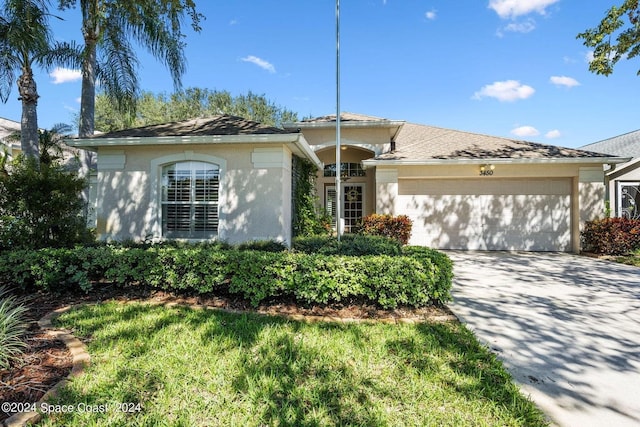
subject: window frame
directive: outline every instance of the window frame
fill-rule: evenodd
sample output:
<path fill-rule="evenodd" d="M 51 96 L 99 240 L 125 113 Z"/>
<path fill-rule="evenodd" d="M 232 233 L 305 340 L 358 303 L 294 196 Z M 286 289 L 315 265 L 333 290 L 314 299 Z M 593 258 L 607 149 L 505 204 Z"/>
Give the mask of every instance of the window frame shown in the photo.
<path fill-rule="evenodd" d="M 161 200 L 162 220 L 161 224 L 163 236 L 172 239 L 209 239 L 214 238 L 218 235 L 219 223 L 219 203 L 220 173 L 218 164 L 193 160 L 189 160 L 166 164 L 162 168 L 162 185 Z"/>
<path fill-rule="evenodd" d="M 211 155 L 196 152 L 189 150 L 185 151 L 158 157 L 150 160 L 150 171 L 149 182 L 153 184 L 149 186 L 150 190 L 150 199 L 152 202 L 149 207 L 148 216 L 152 219 L 146 232 L 146 237 L 152 237 L 154 241 L 171 240 L 201 241 L 206 240 L 225 240 L 227 237 L 227 178 L 226 174 L 227 166 L 227 161 L 223 158 Z M 218 166 L 219 176 L 218 207 L 218 229 L 217 236 L 208 239 L 198 238 L 188 238 L 168 237 L 163 234 L 162 225 L 163 221 L 162 208 L 162 177 L 163 167 L 173 163 L 181 162 L 183 161 L 194 161 L 210 163 Z"/>

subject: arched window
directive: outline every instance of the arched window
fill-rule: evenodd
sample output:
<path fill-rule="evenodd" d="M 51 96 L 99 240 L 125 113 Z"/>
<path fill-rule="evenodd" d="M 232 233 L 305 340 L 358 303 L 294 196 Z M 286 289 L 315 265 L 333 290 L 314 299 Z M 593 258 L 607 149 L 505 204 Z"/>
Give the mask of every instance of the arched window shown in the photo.
<path fill-rule="evenodd" d="M 171 164 L 164 167 L 162 171 L 162 232 L 164 237 L 173 238 L 207 239 L 217 236 L 219 221 L 218 208 L 220 173 L 219 165 L 195 161 L 185 161 Z"/>

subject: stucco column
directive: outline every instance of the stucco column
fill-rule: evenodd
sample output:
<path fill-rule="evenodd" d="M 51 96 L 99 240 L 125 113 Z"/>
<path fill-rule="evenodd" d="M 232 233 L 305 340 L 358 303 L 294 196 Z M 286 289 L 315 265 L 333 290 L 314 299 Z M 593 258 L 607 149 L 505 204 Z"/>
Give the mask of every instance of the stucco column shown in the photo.
<path fill-rule="evenodd" d="M 580 214 L 579 191 L 579 177 L 575 175 L 572 179 L 571 202 L 571 244 L 572 252 L 576 253 L 580 253 Z"/>
<path fill-rule="evenodd" d="M 388 214 L 395 215 L 395 204 L 398 194 L 398 170 L 378 167 L 376 169 L 376 213 L 381 214 Z"/>

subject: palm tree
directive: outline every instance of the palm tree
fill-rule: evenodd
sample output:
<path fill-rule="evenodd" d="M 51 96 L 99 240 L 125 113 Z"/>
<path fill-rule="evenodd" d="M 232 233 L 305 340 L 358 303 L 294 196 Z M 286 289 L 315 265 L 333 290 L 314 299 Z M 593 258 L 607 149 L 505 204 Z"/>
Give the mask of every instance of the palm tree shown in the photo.
<path fill-rule="evenodd" d="M 39 141 L 37 115 L 37 103 L 39 97 L 35 80 L 33 74 L 33 66 L 40 66 L 49 67 L 56 63 L 75 64 L 78 59 L 77 52 L 73 45 L 53 42 L 48 20 L 48 4 L 46 0 L 6 0 L 1 10 L 0 21 L 0 100 L 7 102 L 13 83 L 17 83 L 19 95 L 22 105 L 21 130 L 21 149 L 25 156 L 38 159 L 39 153 Z M 16 73 L 20 73 L 19 78 L 15 79 Z"/>
<path fill-rule="evenodd" d="M 94 132 L 94 124 L 96 81 L 99 81 L 104 93 L 119 110 L 131 113 L 135 112 L 135 101 L 139 91 L 136 71 L 137 57 L 133 48 L 133 42 L 149 50 L 152 55 L 163 62 L 169 70 L 176 88 L 180 87 L 181 77 L 186 71 L 183 36 L 180 25 L 186 12 L 191 17 L 193 30 L 200 31 L 199 22 L 203 17 L 196 12 L 194 0 L 143 0 L 121 1 L 91 0 L 59 0 L 60 9 L 69 9 L 79 5 L 82 16 L 82 30 L 84 41 L 82 69 L 82 84 L 79 131 L 79 137 L 84 138 L 92 136 Z"/>

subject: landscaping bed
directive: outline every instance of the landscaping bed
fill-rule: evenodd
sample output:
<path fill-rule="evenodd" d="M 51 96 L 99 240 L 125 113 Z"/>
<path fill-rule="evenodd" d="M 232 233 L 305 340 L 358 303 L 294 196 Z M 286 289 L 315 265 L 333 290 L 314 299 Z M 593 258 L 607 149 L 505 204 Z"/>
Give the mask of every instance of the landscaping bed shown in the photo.
<path fill-rule="evenodd" d="M 61 380 L 68 376 L 72 367 L 72 357 L 67 347 L 53 336 L 40 332 L 34 324 L 25 338 L 27 345 L 26 351 L 20 358 L 12 362 L 8 369 L 0 369 L 0 402 L 27 403 L 31 404 L 36 402 L 52 387 Z M 8 414 L 0 410 L 0 422 L 8 418 Z"/>

